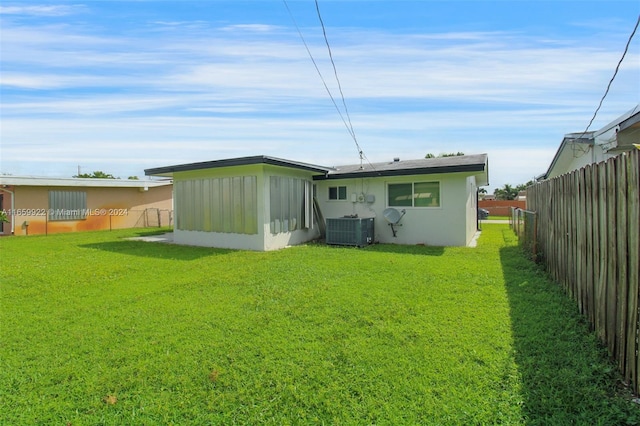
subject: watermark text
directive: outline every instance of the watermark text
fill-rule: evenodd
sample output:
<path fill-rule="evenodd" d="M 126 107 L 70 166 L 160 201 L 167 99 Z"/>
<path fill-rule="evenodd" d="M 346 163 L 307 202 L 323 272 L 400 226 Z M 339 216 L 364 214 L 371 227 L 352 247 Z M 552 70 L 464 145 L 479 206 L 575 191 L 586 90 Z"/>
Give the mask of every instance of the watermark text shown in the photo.
<path fill-rule="evenodd" d="M 91 209 L 53 209 L 31 208 L 25 208 L 23 209 L 13 209 L 1 210 L 8 216 L 36 216 L 59 217 L 77 217 L 100 216 L 126 216 L 130 213 L 128 209 L 101 208 Z"/>

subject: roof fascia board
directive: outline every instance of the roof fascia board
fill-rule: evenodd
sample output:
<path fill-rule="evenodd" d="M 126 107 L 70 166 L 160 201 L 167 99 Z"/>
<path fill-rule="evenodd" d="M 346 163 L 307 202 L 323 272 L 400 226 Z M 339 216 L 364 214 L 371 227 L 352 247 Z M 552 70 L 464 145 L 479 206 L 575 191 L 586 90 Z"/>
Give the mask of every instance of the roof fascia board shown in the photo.
<path fill-rule="evenodd" d="M 628 128 L 633 126 L 639 122 L 640 122 L 640 111 L 632 116 L 625 120 L 620 123 L 619 128 L 619 132 L 622 131 L 626 130 Z"/>
<path fill-rule="evenodd" d="M 594 133 L 590 132 L 588 138 L 581 137 L 579 138 L 573 137 L 573 135 L 584 136 L 587 134 L 574 133 L 568 134 L 567 133 L 564 137 L 550 165 L 545 174 L 541 175 L 542 179 L 547 179 L 550 174 L 555 167 L 561 156 L 564 151 L 570 143 L 577 143 L 590 145 L 594 145 Z"/>
<path fill-rule="evenodd" d="M 594 133 L 593 138 L 597 137 L 609 131 L 624 122 L 628 119 L 640 112 L 640 103 L 632 109 L 627 112 L 596 131 Z"/>
<path fill-rule="evenodd" d="M 327 173 L 331 168 L 305 163 L 286 160 L 273 157 L 263 156 L 246 157 L 185 164 L 147 169 L 145 169 L 145 175 L 162 175 L 185 171 L 199 170 L 213 168 L 232 167 L 236 166 L 262 164 L 266 164 L 290 168 L 296 168 L 316 172 Z"/>
<path fill-rule="evenodd" d="M 22 186 L 43 187 L 83 187 L 106 188 L 133 188 L 156 187 L 164 186 L 173 184 L 170 180 L 159 181 L 141 180 L 102 179 L 91 178 L 87 179 L 79 178 L 62 178 L 5 176 L 0 178 L 0 185 Z"/>
<path fill-rule="evenodd" d="M 357 172 L 341 173 L 330 173 L 323 175 L 318 175 L 313 177 L 313 180 L 333 180 L 359 178 L 399 176 L 435 174 L 469 172 L 483 172 L 486 170 L 486 166 L 485 162 L 480 164 L 459 165 L 451 166 L 434 167 L 424 168 L 417 168 L 392 170 Z"/>

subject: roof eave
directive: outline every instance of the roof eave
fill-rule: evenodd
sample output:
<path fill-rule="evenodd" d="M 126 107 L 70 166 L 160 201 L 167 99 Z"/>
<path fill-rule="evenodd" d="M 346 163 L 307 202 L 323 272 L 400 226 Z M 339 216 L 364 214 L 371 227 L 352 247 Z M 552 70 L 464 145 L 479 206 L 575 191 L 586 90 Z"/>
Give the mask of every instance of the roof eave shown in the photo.
<path fill-rule="evenodd" d="M 369 170 L 363 171 L 344 173 L 337 172 L 314 176 L 312 180 L 333 180 L 359 178 L 378 177 L 400 176 L 432 174 L 455 173 L 467 172 L 471 173 L 476 172 L 487 172 L 487 163 L 479 163 L 477 164 L 446 166 L 439 167 L 417 168 L 392 170 L 374 171 Z"/>
<path fill-rule="evenodd" d="M 0 185 L 15 186 L 44 187 L 74 187 L 113 188 L 147 188 L 164 186 L 173 184 L 170 180 L 157 181 L 145 180 L 132 180 L 110 179 L 82 178 L 66 178 L 44 177 L 20 176 L 7 176 L 5 177 L 0 177 Z"/>
<path fill-rule="evenodd" d="M 176 172 L 180 172 L 209 169 L 214 168 L 231 167 L 247 165 L 266 164 L 290 168 L 295 168 L 314 172 L 325 173 L 331 170 L 331 168 L 305 163 L 286 160 L 278 158 L 265 156 L 253 156 L 237 158 L 209 161 L 205 162 L 182 164 L 178 165 L 154 168 L 149 169 L 145 169 L 145 175 L 152 176 L 171 176 Z"/>
<path fill-rule="evenodd" d="M 577 143 L 589 145 L 593 145 L 594 143 L 593 132 L 588 132 L 589 137 L 585 138 L 586 133 L 579 134 L 578 139 L 570 136 L 577 133 L 570 134 L 566 134 L 563 139 L 558 149 L 555 154 L 549 167 L 545 173 L 539 176 L 543 179 L 547 179 L 555 167 L 560 158 L 560 157 L 570 142 L 571 143 Z"/>
<path fill-rule="evenodd" d="M 632 116 L 620 123 L 619 128 L 619 132 L 624 132 L 627 128 L 634 127 L 640 123 L 640 111 Z"/>

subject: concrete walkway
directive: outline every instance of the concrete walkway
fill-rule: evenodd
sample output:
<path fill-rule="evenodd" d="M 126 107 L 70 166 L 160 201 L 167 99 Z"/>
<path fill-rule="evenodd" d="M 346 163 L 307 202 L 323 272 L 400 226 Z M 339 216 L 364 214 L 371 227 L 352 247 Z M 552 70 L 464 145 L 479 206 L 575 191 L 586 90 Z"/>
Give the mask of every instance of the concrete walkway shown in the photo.
<path fill-rule="evenodd" d="M 173 243 L 173 232 L 159 235 L 144 236 L 128 238 L 129 240 L 140 241 L 150 242 L 165 243 L 169 243 L 169 244 Z"/>
<path fill-rule="evenodd" d="M 505 220 L 499 219 L 501 220 L 483 219 L 485 220 L 480 220 L 480 224 L 509 224 L 509 220 Z M 471 248 L 477 247 L 478 239 L 479 238 L 481 234 L 481 230 L 480 230 L 476 232 L 476 233 L 469 244 L 468 243 L 468 247 L 473 247 Z"/>

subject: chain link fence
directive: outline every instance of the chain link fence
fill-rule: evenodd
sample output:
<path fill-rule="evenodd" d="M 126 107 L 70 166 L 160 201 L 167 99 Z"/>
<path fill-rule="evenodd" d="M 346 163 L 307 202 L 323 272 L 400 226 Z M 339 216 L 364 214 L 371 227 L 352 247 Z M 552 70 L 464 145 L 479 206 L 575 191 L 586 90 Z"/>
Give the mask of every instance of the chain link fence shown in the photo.
<path fill-rule="evenodd" d="M 536 212 L 511 207 L 510 221 L 509 219 L 510 225 L 518 237 L 520 245 L 530 258 L 536 262 L 540 262 L 541 258 L 538 248 L 537 239 L 537 228 L 538 224 Z"/>

